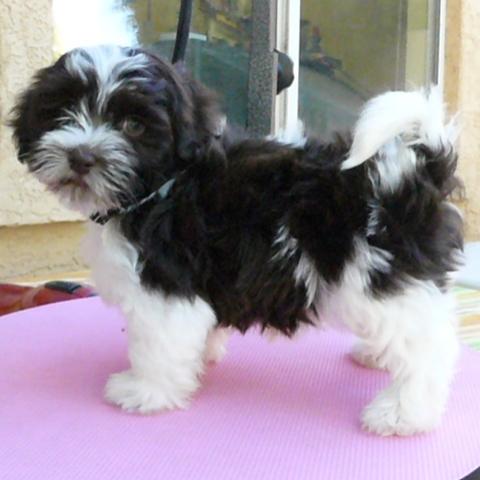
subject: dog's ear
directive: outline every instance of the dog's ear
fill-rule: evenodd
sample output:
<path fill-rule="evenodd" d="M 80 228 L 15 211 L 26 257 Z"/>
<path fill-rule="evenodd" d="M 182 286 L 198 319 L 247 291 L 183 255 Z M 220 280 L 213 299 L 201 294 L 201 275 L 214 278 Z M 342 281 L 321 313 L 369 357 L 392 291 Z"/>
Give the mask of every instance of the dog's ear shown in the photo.
<path fill-rule="evenodd" d="M 70 94 L 68 90 L 74 90 L 76 81 L 61 82 L 63 76 L 67 75 L 65 68 L 65 54 L 53 65 L 38 71 L 35 75 L 27 88 L 18 96 L 15 104 L 10 113 L 6 124 L 13 130 L 12 135 L 16 146 L 19 161 L 23 163 L 28 159 L 30 152 L 40 135 L 53 121 L 51 113 L 56 110 L 58 102 L 62 101 L 62 97 Z"/>
<path fill-rule="evenodd" d="M 6 124 L 13 130 L 12 135 L 17 151 L 17 157 L 20 162 L 24 163 L 30 151 L 30 147 L 32 143 L 32 138 L 31 131 L 29 127 L 31 123 L 33 105 L 36 100 L 34 93 L 28 89 L 20 95 L 17 100 L 15 105 L 11 111 Z"/>
<path fill-rule="evenodd" d="M 216 97 L 205 87 L 192 78 L 182 62 L 173 65 L 154 54 L 145 50 L 131 49 L 132 54 L 142 53 L 148 57 L 150 61 L 149 69 L 154 80 L 162 83 L 166 82 L 168 87 L 160 89 L 167 92 L 168 98 L 167 106 L 171 120 L 175 139 L 176 157 L 186 164 L 202 156 L 208 148 L 220 129 L 222 118 Z"/>
<path fill-rule="evenodd" d="M 17 153 L 19 161 L 24 163 L 28 157 L 35 139 L 37 135 L 38 123 L 37 113 L 39 110 L 42 97 L 42 88 L 43 78 L 48 76 L 48 68 L 37 72 L 31 85 L 18 96 L 15 104 L 10 113 L 7 124 L 12 130 L 13 139 L 17 149 Z"/>
<path fill-rule="evenodd" d="M 195 123 L 194 107 L 188 87 L 181 82 L 180 88 L 176 88 L 171 97 L 171 113 L 172 125 L 176 141 L 175 142 L 176 153 L 177 157 L 184 161 L 190 161 L 195 159 L 199 154 L 199 150 L 201 143 L 201 139 L 200 126 Z"/>
<path fill-rule="evenodd" d="M 222 117 L 216 96 L 207 88 L 199 82 L 193 79 L 183 65 L 180 63 L 174 66 L 179 75 L 182 93 L 175 103 L 176 109 L 173 113 L 177 123 L 176 127 L 177 135 L 177 153 L 181 159 L 194 159 L 204 155 L 206 150 L 209 149 L 212 143 L 221 130 Z"/>

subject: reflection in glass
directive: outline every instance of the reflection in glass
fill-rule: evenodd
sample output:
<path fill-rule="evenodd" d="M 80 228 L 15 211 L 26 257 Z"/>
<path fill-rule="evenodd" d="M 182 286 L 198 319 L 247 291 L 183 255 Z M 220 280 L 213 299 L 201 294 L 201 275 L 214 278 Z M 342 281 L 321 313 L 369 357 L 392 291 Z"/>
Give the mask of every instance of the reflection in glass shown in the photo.
<path fill-rule="evenodd" d="M 354 121 L 359 109 L 366 99 L 383 91 L 430 84 L 431 75 L 429 64 L 429 6 L 432 2 L 428 0 L 362 0 L 302 0 L 301 11 L 299 115 L 309 128 L 318 132 L 328 132 L 348 129 Z"/>
<path fill-rule="evenodd" d="M 247 102 L 249 47 L 251 27 L 251 0 L 196 0 L 194 4 L 191 33 L 187 53 L 187 65 L 193 76 L 203 82 L 219 94 L 230 122 L 245 126 L 247 117 Z M 140 42 L 165 58 L 170 59 L 173 51 L 180 1 L 150 0 L 126 0 L 123 2 L 133 9 L 139 28 Z"/>

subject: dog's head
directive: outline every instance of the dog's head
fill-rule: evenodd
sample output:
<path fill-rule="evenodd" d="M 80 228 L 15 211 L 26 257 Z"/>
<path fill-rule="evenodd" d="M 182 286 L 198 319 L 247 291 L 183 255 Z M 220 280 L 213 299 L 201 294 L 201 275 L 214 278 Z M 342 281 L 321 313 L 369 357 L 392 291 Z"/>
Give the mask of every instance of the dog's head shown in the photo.
<path fill-rule="evenodd" d="M 74 50 L 64 55 L 53 65 L 38 72 L 31 85 L 21 96 L 13 112 L 11 123 L 20 161 L 26 163 L 30 171 L 52 191 L 57 193 L 71 207 L 88 214 L 121 206 L 149 193 L 170 176 L 201 157 L 214 141 L 220 121 L 216 103 L 205 89 L 170 64 L 143 50 L 110 46 Z"/>

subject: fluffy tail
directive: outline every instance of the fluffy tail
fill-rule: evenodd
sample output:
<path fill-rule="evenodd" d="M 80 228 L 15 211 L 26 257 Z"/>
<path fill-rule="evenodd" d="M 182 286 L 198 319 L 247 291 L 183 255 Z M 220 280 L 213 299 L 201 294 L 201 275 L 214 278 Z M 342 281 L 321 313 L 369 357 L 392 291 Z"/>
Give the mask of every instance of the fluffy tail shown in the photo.
<path fill-rule="evenodd" d="M 403 145 L 422 144 L 431 149 L 436 150 L 453 145 L 456 139 L 458 130 L 454 119 L 446 126 L 444 122 L 445 111 L 440 90 L 436 85 L 428 91 L 399 92 L 401 91 L 388 92 L 372 99 L 366 104 L 354 129 L 353 141 L 348 157 L 342 164 L 342 170 L 351 169 L 363 163 L 376 154 L 379 150 L 397 137 L 401 137 Z"/>

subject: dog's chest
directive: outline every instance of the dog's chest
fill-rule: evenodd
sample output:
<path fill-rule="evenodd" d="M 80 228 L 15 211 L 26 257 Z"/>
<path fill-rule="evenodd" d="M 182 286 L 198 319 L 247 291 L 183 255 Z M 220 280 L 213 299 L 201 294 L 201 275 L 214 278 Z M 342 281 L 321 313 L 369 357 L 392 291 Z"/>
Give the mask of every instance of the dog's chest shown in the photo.
<path fill-rule="evenodd" d="M 109 222 L 103 227 L 90 222 L 87 227 L 87 233 L 82 245 L 82 254 L 91 269 L 92 276 L 97 290 L 105 301 L 117 304 L 123 304 L 126 298 L 131 298 L 141 287 L 138 271 L 138 254 L 136 250 L 119 232 L 114 222 Z"/>

